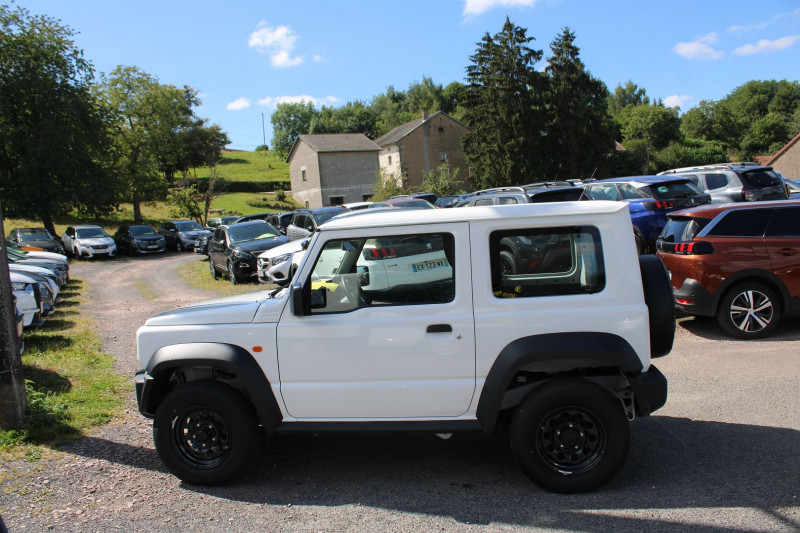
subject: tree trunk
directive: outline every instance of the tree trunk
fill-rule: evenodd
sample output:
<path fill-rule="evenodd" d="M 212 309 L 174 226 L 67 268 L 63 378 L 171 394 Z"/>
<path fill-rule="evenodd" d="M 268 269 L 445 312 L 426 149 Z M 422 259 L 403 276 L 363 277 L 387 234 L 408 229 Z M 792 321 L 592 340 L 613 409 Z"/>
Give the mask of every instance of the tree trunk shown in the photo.
<path fill-rule="evenodd" d="M 141 203 L 138 198 L 135 197 L 132 201 L 133 206 L 134 222 L 136 224 L 143 224 L 143 219 L 141 211 Z"/>
<path fill-rule="evenodd" d="M 46 214 L 41 217 L 44 228 L 54 236 L 59 241 L 59 237 L 56 232 L 53 219 L 50 214 Z"/>
<path fill-rule="evenodd" d="M 16 330 L 16 317 L 14 300 L 10 280 L 5 244 L 4 240 L 0 238 L 0 428 L 4 428 L 23 419 L 27 405 L 26 403 L 25 384 L 22 372 L 22 364 L 19 349 L 19 340 Z M 0 236 L 5 234 L 3 224 L 2 205 L 0 202 Z"/>

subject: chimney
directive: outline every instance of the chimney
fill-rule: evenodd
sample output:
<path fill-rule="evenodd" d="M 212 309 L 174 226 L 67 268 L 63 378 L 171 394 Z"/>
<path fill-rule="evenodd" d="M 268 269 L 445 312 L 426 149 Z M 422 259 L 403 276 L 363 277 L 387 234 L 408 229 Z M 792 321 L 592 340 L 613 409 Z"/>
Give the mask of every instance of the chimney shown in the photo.
<path fill-rule="evenodd" d="M 421 112 L 422 118 L 423 121 L 427 120 L 428 116 L 428 110 L 427 108 L 423 108 Z"/>

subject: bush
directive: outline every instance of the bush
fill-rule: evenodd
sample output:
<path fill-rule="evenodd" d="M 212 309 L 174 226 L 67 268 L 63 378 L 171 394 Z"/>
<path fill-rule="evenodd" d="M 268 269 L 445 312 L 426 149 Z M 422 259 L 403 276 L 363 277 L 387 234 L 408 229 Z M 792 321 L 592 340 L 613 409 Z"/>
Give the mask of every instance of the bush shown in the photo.
<path fill-rule="evenodd" d="M 280 189 L 276 189 L 274 193 L 275 199 L 276 201 L 281 202 L 285 201 L 286 199 L 286 194 L 284 190 Z"/>

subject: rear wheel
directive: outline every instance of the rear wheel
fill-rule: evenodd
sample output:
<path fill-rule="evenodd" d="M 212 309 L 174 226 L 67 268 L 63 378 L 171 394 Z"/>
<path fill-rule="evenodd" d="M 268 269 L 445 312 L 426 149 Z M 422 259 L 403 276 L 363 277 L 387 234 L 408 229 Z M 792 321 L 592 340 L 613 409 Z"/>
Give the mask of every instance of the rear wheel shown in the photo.
<path fill-rule="evenodd" d="M 624 464 L 629 447 L 629 425 L 622 405 L 611 393 L 594 383 L 580 379 L 556 379 L 545 383 L 533 390 L 517 409 L 512 420 L 510 431 L 512 453 L 525 474 L 534 482 L 546 490 L 562 493 L 576 493 L 594 490 L 611 480 Z"/>
<path fill-rule="evenodd" d="M 253 408 L 237 390 L 213 381 L 200 381 L 187 384 L 172 391 L 160 405 L 155 415 L 153 429 L 155 447 L 165 466 L 175 475 L 186 482 L 203 485 L 215 485 L 227 483 L 240 474 L 250 460 L 258 437 L 258 427 Z"/>
<path fill-rule="evenodd" d="M 717 319 L 721 327 L 727 334 L 742 339 L 751 339 L 760 338 L 772 333 L 777 326 L 781 313 L 781 306 L 777 296 L 773 290 L 764 284 L 756 282 L 747 282 L 730 288 L 722 299 L 717 314 Z"/>
<path fill-rule="evenodd" d="M 500 251 L 500 258 L 501 274 L 506 275 L 513 275 L 517 273 L 517 265 L 514 256 L 511 252 L 507 251 Z"/>

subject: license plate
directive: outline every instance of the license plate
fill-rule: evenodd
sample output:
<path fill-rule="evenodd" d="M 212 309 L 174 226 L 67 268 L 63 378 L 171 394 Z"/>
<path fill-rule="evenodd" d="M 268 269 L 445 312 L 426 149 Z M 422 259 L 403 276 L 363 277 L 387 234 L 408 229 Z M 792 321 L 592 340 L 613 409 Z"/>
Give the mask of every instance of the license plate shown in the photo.
<path fill-rule="evenodd" d="M 448 267 L 449 263 L 445 260 L 434 260 L 430 261 L 426 261 L 421 263 L 412 264 L 412 268 L 413 272 L 417 272 L 430 270 L 439 268 Z"/>
<path fill-rule="evenodd" d="M 160 246 L 158 245 L 148 245 L 147 249 L 156 249 Z"/>

